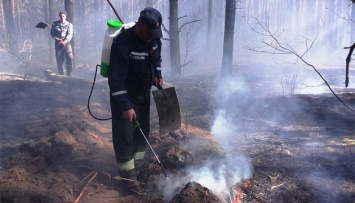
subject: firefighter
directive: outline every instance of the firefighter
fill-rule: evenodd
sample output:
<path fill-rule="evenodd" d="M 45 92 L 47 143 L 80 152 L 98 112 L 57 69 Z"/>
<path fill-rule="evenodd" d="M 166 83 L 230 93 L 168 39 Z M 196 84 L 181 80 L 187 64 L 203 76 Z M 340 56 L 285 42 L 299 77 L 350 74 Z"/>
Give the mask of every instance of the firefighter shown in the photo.
<path fill-rule="evenodd" d="M 138 20 L 133 27 L 124 30 L 118 35 L 113 40 L 110 57 L 110 64 L 108 72 L 108 81 L 110 89 L 110 101 L 112 117 L 112 131 L 113 145 L 118 166 L 118 172 L 121 177 L 136 181 L 126 181 L 125 185 L 129 191 L 143 192 L 145 190 L 137 183 L 137 166 L 138 162 L 143 160 L 146 149 L 146 142 L 143 136 L 138 129 L 136 129 L 132 122 L 133 118 L 137 119 L 145 135 L 149 137 L 150 127 L 150 90 L 153 85 L 158 86 L 162 86 L 163 82 L 161 71 L 161 45 L 162 29 L 161 31 L 162 18 L 161 14 L 158 10 L 148 7 L 141 11 Z"/>

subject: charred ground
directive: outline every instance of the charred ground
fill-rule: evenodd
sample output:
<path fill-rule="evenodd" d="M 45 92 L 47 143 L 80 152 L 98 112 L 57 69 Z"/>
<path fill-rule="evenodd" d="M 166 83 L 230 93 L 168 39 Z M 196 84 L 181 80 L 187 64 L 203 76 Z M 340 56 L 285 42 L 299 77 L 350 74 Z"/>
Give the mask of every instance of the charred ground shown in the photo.
<path fill-rule="evenodd" d="M 145 158 L 146 164 L 139 169 L 139 180 L 146 185 L 147 194 L 126 195 L 122 189 L 124 182 L 119 179 L 111 141 L 111 122 L 94 120 L 90 115 L 86 106 L 92 82 L 84 79 L 76 79 L 60 81 L 46 80 L 44 76 L 29 77 L 25 80 L 17 75 L 2 74 L 0 84 L 1 89 L 0 104 L 1 141 L 0 150 L 1 163 L 0 174 L 0 186 L 1 202 L 74 202 L 82 192 L 80 202 L 230 202 L 229 194 L 236 194 L 235 202 L 352 202 L 355 197 L 354 112 L 347 109 L 331 94 L 304 95 L 278 95 L 262 94 L 270 81 L 260 79 L 244 83 L 250 87 L 255 87 L 251 91 L 236 94 L 224 105 L 228 107 L 229 114 L 235 116 L 234 124 L 235 137 L 228 139 L 229 152 L 210 132 L 220 104 L 211 99 L 214 90 L 215 82 L 210 76 L 199 79 L 183 78 L 167 81 L 176 87 L 182 112 L 183 124 L 181 129 L 166 135 L 159 135 L 157 115 L 153 102 L 151 115 L 152 131 L 150 141 L 168 172 L 169 178 L 165 178 L 152 153 Z M 217 162 L 229 154 L 242 154 L 249 158 L 253 169 L 251 179 L 242 180 L 223 194 L 215 194 L 208 188 L 192 179 L 177 186 L 174 191 L 163 192 L 162 188 L 178 183 L 187 171 L 205 164 L 209 159 Z M 91 99 L 91 110 L 97 117 L 110 118 L 107 86 L 105 81 L 98 81 Z M 345 103 L 354 108 L 355 104 L 355 93 L 351 88 L 344 92 L 337 88 L 337 92 Z M 93 71 L 79 70 L 93 75 Z"/>

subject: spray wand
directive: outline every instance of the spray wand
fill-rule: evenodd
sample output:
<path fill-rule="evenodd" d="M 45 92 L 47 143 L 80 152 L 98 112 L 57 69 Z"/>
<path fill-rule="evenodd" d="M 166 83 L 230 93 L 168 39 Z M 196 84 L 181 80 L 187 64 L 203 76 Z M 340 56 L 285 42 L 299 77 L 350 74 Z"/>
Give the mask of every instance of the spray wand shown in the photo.
<path fill-rule="evenodd" d="M 135 128 L 139 129 L 139 130 L 147 143 L 149 146 L 154 155 L 157 160 L 157 161 L 163 172 L 166 178 L 168 177 L 166 172 L 158 157 L 153 149 L 145 135 L 140 127 L 140 125 L 138 121 L 137 122 L 136 118 L 133 118 L 133 123 L 135 127 Z"/>

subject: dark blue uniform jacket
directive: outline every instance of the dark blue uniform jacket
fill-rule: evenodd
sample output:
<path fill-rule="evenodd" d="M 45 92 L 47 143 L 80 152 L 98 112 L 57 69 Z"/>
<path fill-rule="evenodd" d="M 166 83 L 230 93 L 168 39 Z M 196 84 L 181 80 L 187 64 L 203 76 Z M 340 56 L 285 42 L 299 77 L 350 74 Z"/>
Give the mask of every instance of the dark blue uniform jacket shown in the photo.
<path fill-rule="evenodd" d="M 136 35 L 134 31 L 135 27 L 133 27 L 122 31 L 121 33 L 114 38 L 111 49 L 110 60 L 110 64 L 108 72 L 108 80 L 111 94 L 119 104 L 122 110 L 125 111 L 132 109 L 131 102 L 135 102 L 135 105 L 140 105 L 138 97 L 139 97 L 149 94 L 155 76 L 159 79 L 162 78 L 161 73 L 161 43 L 160 39 L 154 39 L 148 44 L 140 40 Z"/>

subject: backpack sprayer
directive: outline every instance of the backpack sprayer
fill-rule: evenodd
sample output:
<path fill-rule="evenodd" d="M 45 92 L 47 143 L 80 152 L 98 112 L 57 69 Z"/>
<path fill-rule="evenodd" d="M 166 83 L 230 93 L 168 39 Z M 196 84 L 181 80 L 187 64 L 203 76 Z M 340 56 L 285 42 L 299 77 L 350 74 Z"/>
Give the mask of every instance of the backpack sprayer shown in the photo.
<path fill-rule="evenodd" d="M 95 71 L 94 78 L 91 90 L 89 95 L 87 107 L 89 112 L 92 117 L 98 120 L 109 120 L 113 118 L 98 118 L 92 114 L 91 110 L 90 109 L 90 101 L 91 97 L 94 87 L 96 79 L 98 67 L 100 66 L 101 67 L 100 71 L 100 75 L 103 77 L 107 78 L 107 72 L 109 68 L 110 57 L 111 47 L 113 40 L 113 38 L 117 36 L 121 31 L 122 27 L 126 29 L 131 27 L 135 24 L 133 23 L 129 23 L 125 24 L 124 25 L 122 20 L 119 16 L 116 10 L 110 1 L 111 0 L 107 0 L 119 20 L 108 20 L 107 23 L 107 31 L 106 29 L 103 45 L 101 59 L 101 65 L 96 65 L 96 69 Z M 140 127 L 140 125 L 136 118 L 133 118 L 133 124 L 140 132 L 153 153 L 159 165 L 163 171 L 163 172 L 166 178 L 168 176 L 167 175 L 164 168 L 155 152 L 149 142 L 147 138 Z"/>
<path fill-rule="evenodd" d="M 90 109 L 90 101 L 91 97 L 94 87 L 96 79 L 98 67 L 101 67 L 100 71 L 100 75 L 103 77 L 107 78 L 107 72 L 109 67 L 110 55 L 111 47 L 113 40 L 114 37 L 120 33 L 120 28 L 122 27 L 122 23 L 118 20 L 108 20 L 107 23 L 108 27 L 105 33 L 105 36 L 103 44 L 101 59 L 101 65 L 96 65 L 96 67 L 92 87 L 89 95 L 87 107 L 89 112 L 92 117 L 98 120 L 109 120 L 112 118 L 98 118 L 92 114 L 91 110 Z"/>

